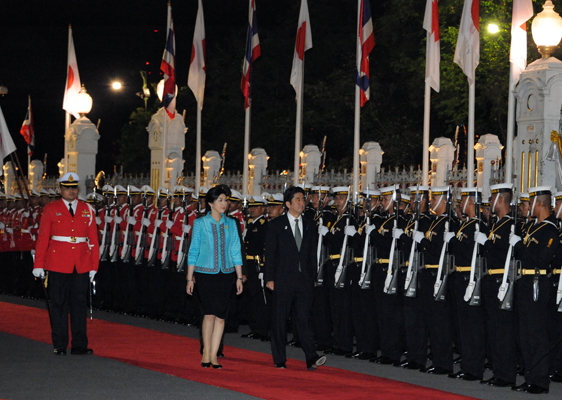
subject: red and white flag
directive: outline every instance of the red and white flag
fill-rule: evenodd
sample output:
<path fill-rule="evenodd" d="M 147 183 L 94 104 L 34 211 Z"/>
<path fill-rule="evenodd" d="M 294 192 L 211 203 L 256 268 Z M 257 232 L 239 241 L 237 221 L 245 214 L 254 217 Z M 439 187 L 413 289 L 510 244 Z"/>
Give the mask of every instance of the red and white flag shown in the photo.
<path fill-rule="evenodd" d="M 527 65 L 527 30 L 526 21 L 530 19 L 533 15 L 533 11 L 532 0 L 514 0 L 513 3 L 512 22 L 511 33 L 511 40 L 510 61 L 513 65 L 512 72 L 512 85 L 516 84 L 519 80 L 521 72 L 524 71 Z"/>
<path fill-rule="evenodd" d="M 195 97 L 201 110 L 203 107 L 204 94 L 206 74 L 206 59 L 205 36 L 204 16 L 203 12 L 202 1 L 199 0 L 199 6 L 195 26 L 190 67 L 188 77 L 188 85 Z"/>
<path fill-rule="evenodd" d="M 423 25 L 423 28 L 427 31 L 426 52 L 426 65 L 425 82 L 437 92 L 439 92 L 440 86 L 440 43 L 439 30 L 438 7 L 438 0 L 427 0 Z"/>
<path fill-rule="evenodd" d="M 361 3 L 359 12 L 357 48 L 358 54 L 357 58 L 359 65 L 357 65 L 356 78 L 356 83 L 360 90 L 360 106 L 363 107 L 366 102 L 370 99 L 370 84 L 369 55 L 374 48 L 375 42 L 370 5 L 370 0 L 361 0 Z"/>
<path fill-rule="evenodd" d="M 3 159 L 16 150 L 16 147 L 12 139 L 7 126 L 4 116 L 0 106 L 0 163 Z M 0 168 L 0 175 L 3 175 L 3 170 L 4 169 Z"/>
<path fill-rule="evenodd" d="M 479 43 L 479 0 L 465 0 L 454 58 L 454 62 L 460 66 L 467 77 L 469 84 L 473 84 L 475 80 L 475 71 L 479 63 L 479 56 L 480 52 Z"/>
<path fill-rule="evenodd" d="M 241 89 L 245 99 L 245 109 L 247 109 L 251 103 L 252 93 L 251 87 L 253 63 L 261 54 L 261 48 L 257 28 L 258 28 L 257 24 L 255 0 L 249 0 L 249 23 L 247 32 L 246 47 L 246 53 L 244 58 L 242 71 L 243 73 L 241 83 Z"/>
<path fill-rule="evenodd" d="M 76 95 L 80 92 L 81 86 L 74 46 L 71 27 L 69 27 L 69 32 L 67 74 L 63 104 L 63 109 L 67 112 L 71 114 L 76 118 L 81 118 L 76 110 L 75 99 Z"/>
<path fill-rule="evenodd" d="M 176 94 L 175 71 L 175 37 L 171 5 L 168 3 L 167 18 L 167 32 L 166 43 L 161 64 L 161 70 L 164 75 L 164 85 L 162 99 L 162 103 L 170 119 L 175 117 Z"/>
<path fill-rule="evenodd" d="M 25 119 L 20 130 L 20 132 L 28 145 L 28 155 L 32 157 L 33 153 L 35 142 L 35 136 L 34 132 L 33 119 L 30 96 L 28 96 L 28 107 Z"/>
<path fill-rule="evenodd" d="M 312 47 L 312 41 L 309 14 L 307 3 L 307 0 L 302 0 L 300 9 L 297 33 L 295 48 L 292 67 L 290 81 L 296 92 L 296 98 L 298 99 L 301 94 L 303 84 L 304 68 L 304 53 Z"/>

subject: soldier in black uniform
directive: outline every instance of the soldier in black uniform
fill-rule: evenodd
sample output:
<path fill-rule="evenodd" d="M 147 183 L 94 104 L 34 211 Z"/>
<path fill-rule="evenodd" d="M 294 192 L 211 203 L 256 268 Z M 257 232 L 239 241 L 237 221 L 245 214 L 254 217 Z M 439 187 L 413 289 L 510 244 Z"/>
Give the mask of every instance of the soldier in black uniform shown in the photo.
<path fill-rule="evenodd" d="M 419 245 L 419 249 L 423 253 L 425 269 L 421 270 L 418 278 L 420 282 L 419 295 L 423 298 L 425 312 L 424 317 L 429 334 L 433 359 L 433 365 L 429 368 L 421 368 L 420 371 L 439 375 L 453 373 L 453 341 L 451 300 L 446 298 L 442 301 L 436 301 L 435 297 L 436 293 L 435 284 L 438 277 L 440 256 L 444 247 L 443 237 L 446 231 L 454 231 L 454 223 L 450 215 L 453 211 L 451 198 L 451 209 L 447 210 L 448 201 L 450 196 L 450 187 L 432 187 L 431 192 L 431 198 L 430 207 L 434 214 L 428 229 L 425 233 L 421 232 L 414 233 L 413 238 Z"/>
<path fill-rule="evenodd" d="M 488 231 L 487 227 L 476 214 L 482 195 L 477 188 L 463 188 L 461 208 L 466 218 L 456 231 L 454 236 L 449 241 L 449 248 L 451 253 L 455 258 L 455 271 L 450 275 L 457 313 L 462 351 L 461 370 L 448 376 L 469 381 L 482 380 L 485 367 L 486 349 L 486 341 L 484 315 L 484 311 L 480 304 L 480 294 L 476 293 L 478 305 L 469 305 L 474 291 L 478 290 L 476 281 L 478 277 L 476 269 L 478 259 L 472 266 L 472 260 L 476 250 L 478 256 L 479 243 L 474 240 L 476 231 L 486 235 Z"/>
<path fill-rule="evenodd" d="M 531 215 L 537 218 L 535 222 L 526 233 L 524 239 L 514 234 L 510 239 L 510 244 L 515 246 L 516 256 L 521 262 L 521 271 L 522 277 L 517 281 L 516 300 L 516 306 L 519 328 L 520 342 L 525 363 L 525 383 L 511 389 L 535 394 L 548 393 L 550 381 L 549 374 L 549 342 L 547 333 L 548 304 L 551 286 L 550 279 L 551 268 L 550 266 L 559 245 L 559 235 L 555 218 L 550 214 L 551 202 L 550 187 L 538 187 L 529 189 L 531 204 Z"/>
<path fill-rule="evenodd" d="M 241 337 L 259 339 L 265 341 L 269 340 L 269 315 L 267 311 L 267 307 L 268 301 L 264 282 L 263 281 L 263 269 L 265 250 L 265 240 L 268 222 L 265 213 L 267 201 L 260 196 L 252 196 L 249 200 L 248 207 L 249 217 L 244 238 L 244 242 L 246 251 L 247 269 L 247 280 L 245 284 L 248 294 L 246 305 L 249 312 L 249 322 L 250 332 Z"/>
<path fill-rule="evenodd" d="M 378 223 L 371 233 L 371 239 L 376 248 L 377 256 L 377 264 L 374 269 L 372 279 L 376 302 L 380 340 L 381 356 L 370 360 L 374 363 L 400 365 L 401 358 L 405 345 L 405 339 L 403 313 L 403 297 L 400 290 L 393 294 L 385 292 L 388 275 L 391 249 L 393 244 L 399 245 L 399 240 L 393 240 L 393 228 L 403 226 L 402 222 L 396 223 L 397 212 L 393 199 L 399 204 L 400 198 L 399 186 L 381 188 L 381 212 L 386 214 Z M 401 265 L 391 265 L 391 271 L 399 271 Z M 400 250 L 396 247 L 395 252 Z"/>
<path fill-rule="evenodd" d="M 427 361 L 427 348 L 429 336 L 424 318 L 424 299 L 421 293 L 421 284 L 420 277 L 423 264 L 417 244 L 412 238 L 416 232 L 426 233 L 431 224 L 431 218 L 428 214 L 429 192 L 429 186 L 419 186 L 410 191 L 411 199 L 414 204 L 414 213 L 417 213 L 416 209 L 419 208 L 419 217 L 416 230 L 416 214 L 415 218 L 408 220 L 406 225 L 403 230 L 397 228 L 397 235 L 400 239 L 402 248 L 404 252 L 404 257 L 409 263 L 412 246 L 416 245 L 414 256 L 417 256 L 419 260 L 417 278 L 415 283 L 412 278 L 416 272 L 412 270 L 415 266 L 407 266 L 404 289 L 405 293 L 404 304 L 404 315 L 407 350 L 407 354 L 406 361 L 401 366 L 408 369 L 418 369 L 425 368 Z M 408 291 L 411 285 L 415 285 L 413 289 Z"/>
<path fill-rule="evenodd" d="M 558 312 L 560 301 L 562 298 L 562 289 L 560 280 L 562 265 L 562 245 L 559 244 L 554 261 L 552 263 L 552 284 L 551 295 L 549 303 L 549 332 L 551 347 L 555 349 L 551 357 L 550 372 L 550 379 L 554 382 L 562 382 L 562 347 L 560 344 L 562 341 L 562 312 Z M 555 216 L 559 230 L 559 239 L 562 243 L 562 192 L 557 192 L 553 195 L 556 201 L 555 210 Z"/>

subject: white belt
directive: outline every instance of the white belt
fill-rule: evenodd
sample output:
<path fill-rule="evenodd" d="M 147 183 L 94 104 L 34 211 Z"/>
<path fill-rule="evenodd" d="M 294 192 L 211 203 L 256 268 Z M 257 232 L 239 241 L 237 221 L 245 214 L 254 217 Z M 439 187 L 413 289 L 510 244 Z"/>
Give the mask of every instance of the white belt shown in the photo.
<path fill-rule="evenodd" d="M 63 236 L 62 236 L 51 236 L 51 240 L 63 242 L 74 243 L 84 243 L 88 242 L 88 238 L 86 237 Z"/>
<path fill-rule="evenodd" d="M 30 233 L 30 230 L 28 229 L 22 229 L 21 232 L 24 233 Z"/>

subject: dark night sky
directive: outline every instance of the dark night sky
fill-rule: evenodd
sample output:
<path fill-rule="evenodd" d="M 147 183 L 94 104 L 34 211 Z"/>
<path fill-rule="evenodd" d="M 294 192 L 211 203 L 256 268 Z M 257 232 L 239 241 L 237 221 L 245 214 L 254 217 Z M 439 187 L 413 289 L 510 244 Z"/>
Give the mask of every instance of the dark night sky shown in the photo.
<path fill-rule="evenodd" d="M 166 1 L 162 0 L 69 0 L 29 0 L 13 1 L 3 0 L 0 9 L 0 83 L 9 88 L 9 94 L 0 99 L 0 104 L 17 147 L 20 160 L 25 164 L 26 145 L 19 131 L 26 113 L 28 94 L 32 99 L 36 136 L 36 150 L 33 158 L 43 159 L 44 153 L 48 153 L 48 174 L 57 173 L 56 163 L 63 157 L 64 113 L 62 105 L 66 75 L 68 36 L 68 25 L 72 23 L 75 48 L 81 81 L 93 99 L 93 108 L 88 116 L 95 125 L 101 119 L 97 169 L 112 170 L 113 164 L 108 149 L 113 146 L 123 124 L 127 123 L 130 113 L 144 102 L 134 94 L 142 89 L 142 80 L 138 71 L 145 70 L 149 73 L 149 82 L 160 81 L 159 68 L 165 41 Z M 186 85 L 197 6 L 197 0 L 175 0 L 172 4 L 176 36 L 176 74 L 179 87 Z M 247 0 L 204 0 L 206 33 L 207 41 L 220 40 L 221 28 L 238 25 L 244 38 L 247 18 Z M 288 0 L 275 0 L 275 2 L 257 2 L 258 12 L 273 13 L 284 8 Z M 115 79 L 122 81 L 126 87 L 119 93 L 113 92 L 109 84 Z M 267 15 L 259 15 L 260 29 L 268 23 Z M 240 64 L 244 53 L 243 38 L 240 46 Z M 288 41 L 295 42 L 292 36 Z M 241 105 L 244 98 L 240 95 Z"/>

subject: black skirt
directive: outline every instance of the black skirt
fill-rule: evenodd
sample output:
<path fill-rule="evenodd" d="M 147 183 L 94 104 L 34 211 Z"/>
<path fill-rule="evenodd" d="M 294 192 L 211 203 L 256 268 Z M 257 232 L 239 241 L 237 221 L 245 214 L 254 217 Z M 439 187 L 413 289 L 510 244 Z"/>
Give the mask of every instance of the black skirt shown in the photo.
<path fill-rule="evenodd" d="M 196 295 L 199 301 L 204 315 L 213 315 L 221 319 L 225 319 L 228 311 L 229 301 L 232 296 L 232 292 L 235 287 L 235 281 L 236 273 L 225 274 L 221 272 L 217 274 L 210 274 L 194 272 L 195 283 L 194 287 Z"/>

